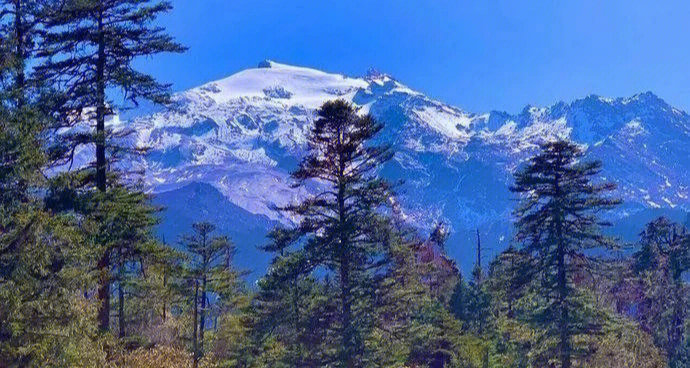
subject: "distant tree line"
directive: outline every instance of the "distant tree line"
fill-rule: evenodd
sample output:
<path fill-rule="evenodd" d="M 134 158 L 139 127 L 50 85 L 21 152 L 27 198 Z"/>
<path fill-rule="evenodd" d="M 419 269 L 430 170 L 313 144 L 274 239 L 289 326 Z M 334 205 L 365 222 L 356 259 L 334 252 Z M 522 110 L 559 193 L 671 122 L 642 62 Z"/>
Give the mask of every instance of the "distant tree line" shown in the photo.
<path fill-rule="evenodd" d="M 646 225 L 632 251 L 617 252 L 626 245 L 604 233 L 606 212 L 621 203 L 612 193 L 616 186 L 601 179 L 602 163 L 585 159 L 583 148 L 569 141 L 547 141 L 515 174 L 511 190 L 519 201 L 514 209 L 515 238 L 484 268 L 480 257 L 467 277 L 446 254 L 450 226 L 440 222 L 427 236 L 409 225 L 392 206 L 396 187 L 378 174 L 394 153 L 390 146 L 373 144 L 383 125 L 344 100 L 327 101 L 319 108 L 308 136 L 308 153 L 291 176 L 295 187 L 310 185 L 312 195 L 278 210 L 299 220 L 295 226 L 274 228 L 262 249 L 274 256 L 268 271 L 255 285 L 246 284 L 244 272 L 234 266 L 235 243 L 202 218 L 171 245 L 154 235 L 159 211 L 134 174 L 119 164 L 147 150 L 127 144 L 128 131 L 105 124 L 114 109 L 127 108 L 143 99 L 164 105 L 170 101 L 168 86 L 135 68 L 137 58 L 185 50 L 154 22 L 172 6 L 164 0 L 0 0 L 0 367 L 658 367 L 688 367 L 690 360 L 687 274 L 690 263 L 690 235 L 685 226 L 662 217 Z M 93 155 L 86 166 L 72 166 L 77 152 Z"/>

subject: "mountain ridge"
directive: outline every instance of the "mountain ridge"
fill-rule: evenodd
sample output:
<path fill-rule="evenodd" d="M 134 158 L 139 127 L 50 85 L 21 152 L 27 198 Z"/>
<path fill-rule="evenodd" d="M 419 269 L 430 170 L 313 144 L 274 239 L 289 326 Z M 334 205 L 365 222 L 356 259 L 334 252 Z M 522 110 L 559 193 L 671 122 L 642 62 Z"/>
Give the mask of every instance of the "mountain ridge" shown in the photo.
<path fill-rule="evenodd" d="M 124 123 L 137 132 L 133 144 L 152 148 L 147 155 L 131 164 L 146 173 L 143 179 L 148 188 L 155 193 L 175 191 L 192 183 L 205 183 L 217 189 L 229 202 L 247 212 L 289 225 L 296 220 L 275 211 L 275 207 L 293 202 L 313 191 L 317 182 L 297 190 L 292 188 L 289 174 L 306 152 L 306 137 L 317 108 L 327 100 L 340 98 L 358 105 L 362 113 L 370 113 L 386 125 L 377 140 L 391 144 L 396 152 L 395 158 L 381 169 L 382 176 L 405 183 L 400 189 L 400 203 L 408 221 L 421 229 L 429 229 L 436 221 L 447 221 L 456 235 L 451 241 L 468 246 L 478 228 L 488 237 L 484 243 L 494 243 L 497 251 L 506 245 L 511 236 L 510 216 L 516 200 L 508 190 L 514 172 L 544 141 L 567 137 L 584 146 L 588 157 L 604 162 L 603 177 L 619 184 L 618 195 L 625 199 L 625 206 L 611 215 L 615 219 L 624 219 L 642 211 L 664 209 L 686 211 L 690 203 L 690 115 L 670 105 L 650 91 L 628 97 L 610 98 L 591 95 L 569 102 L 559 102 L 547 107 L 527 106 L 517 114 L 498 111 L 473 113 L 426 96 L 387 74 L 375 71 L 361 77 L 351 77 L 264 60 L 261 65 L 175 94 L 172 109 L 138 117 Z M 456 258 L 472 253 L 468 248 L 454 250 Z"/>

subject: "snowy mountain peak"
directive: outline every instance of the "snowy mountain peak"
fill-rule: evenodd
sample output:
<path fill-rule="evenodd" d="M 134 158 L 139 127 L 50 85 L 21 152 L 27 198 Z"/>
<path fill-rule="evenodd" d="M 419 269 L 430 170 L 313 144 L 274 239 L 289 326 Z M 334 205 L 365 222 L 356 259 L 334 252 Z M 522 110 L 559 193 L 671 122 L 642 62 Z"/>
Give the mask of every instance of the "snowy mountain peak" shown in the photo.
<path fill-rule="evenodd" d="M 366 78 L 369 79 L 379 79 L 384 77 L 387 76 L 387 75 L 381 72 L 377 69 L 373 67 L 372 67 L 367 70 Z"/>
<path fill-rule="evenodd" d="M 244 99 L 261 100 L 279 100 L 288 105 L 298 105 L 314 108 L 321 104 L 324 100 L 355 93 L 356 89 L 365 88 L 369 85 L 364 80 L 345 77 L 338 74 L 331 74 L 313 69 L 282 64 L 267 60 L 259 64 L 259 68 L 247 69 L 220 80 L 207 83 L 201 86 L 182 93 L 181 98 L 205 106 L 212 104 L 223 104 Z"/>
<path fill-rule="evenodd" d="M 260 68 L 269 68 L 273 67 L 273 64 L 277 64 L 275 62 L 269 59 L 264 59 L 263 61 L 259 62 L 257 67 Z"/>
<path fill-rule="evenodd" d="M 657 96 L 657 95 L 650 91 L 646 91 L 646 92 L 639 93 L 627 99 L 623 99 L 629 101 L 633 100 L 638 101 L 644 103 L 648 103 L 668 105 L 663 99 Z"/>
<path fill-rule="evenodd" d="M 392 83 L 399 87 L 407 88 L 391 75 L 383 72 L 373 67 L 368 69 L 364 79 L 370 82 L 376 82 L 377 84 L 388 83 Z"/>
<path fill-rule="evenodd" d="M 296 191 L 291 185 L 290 173 L 306 153 L 306 138 L 318 108 L 326 101 L 340 98 L 351 102 L 384 123 L 385 129 L 376 139 L 393 145 L 396 155 L 380 172 L 389 179 L 401 181 L 399 204 L 409 221 L 421 227 L 429 227 L 441 220 L 454 225 L 453 234 L 474 234 L 477 228 L 491 230 L 497 243 L 510 238 L 509 220 L 514 198 L 508 189 L 515 169 L 537 150 L 539 143 L 558 138 L 568 138 L 587 147 L 588 158 L 599 159 L 605 164 L 602 176 L 618 184 L 618 194 L 627 204 L 616 216 L 626 217 L 647 209 L 690 209 L 690 115 L 669 105 L 650 91 L 625 98 L 608 98 L 592 95 L 569 102 L 560 102 L 548 107 L 528 106 L 517 114 L 495 111 L 484 114 L 475 114 L 430 98 L 384 73 L 371 72 L 361 79 L 266 60 L 257 67 L 238 72 L 228 77 L 176 94 L 175 109 L 150 114 L 125 123 L 112 119 L 113 126 L 127 126 L 136 132 L 134 145 L 149 148 L 147 156 L 131 164 L 136 170 L 145 172 L 144 181 L 153 193 L 173 193 L 196 183 L 209 185 L 232 205 L 251 215 L 285 223 L 295 221 L 272 209 L 295 201 L 314 191 L 313 185 Z M 77 151 L 77 161 L 86 164 L 93 156 L 93 146 Z M 222 214 L 221 209 L 203 209 Z"/>
<path fill-rule="evenodd" d="M 317 108 L 326 101 L 341 98 L 353 103 L 385 124 L 384 131 L 377 139 L 393 145 L 397 155 L 381 172 L 388 178 L 406 182 L 400 190 L 400 203 L 410 221 L 424 228 L 441 219 L 458 226 L 487 227 L 498 219 L 507 223 L 514 202 L 508 189 L 513 171 L 537 149 L 539 143 L 556 138 L 569 138 L 588 147 L 588 156 L 604 161 L 604 176 L 618 184 L 618 193 L 627 203 L 627 214 L 645 208 L 690 208 L 690 116 L 649 92 L 626 98 L 605 98 L 593 95 L 570 102 L 560 102 L 548 107 L 528 106 L 517 114 L 502 112 L 475 114 L 430 98 L 384 73 L 372 70 L 364 77 L 358 78 L 265 60 L 257 67 L 238 72 L 228 77 L 176 94 L 176 108 L 142 117 L 130 122 L 137 134 L 137 145 L 151 148 L 147 156 L 135 165 L 146 172 L 145 181 L 154 192 L 170 192 L 194 183 L 209 184 L 231 203 L 249 213 L 286 223 L 294 221 L 273 210 L 274 206 L 293 202 L 314 189 L 293 190 L 289 174 L 306 152 L 306 139 Z"/>

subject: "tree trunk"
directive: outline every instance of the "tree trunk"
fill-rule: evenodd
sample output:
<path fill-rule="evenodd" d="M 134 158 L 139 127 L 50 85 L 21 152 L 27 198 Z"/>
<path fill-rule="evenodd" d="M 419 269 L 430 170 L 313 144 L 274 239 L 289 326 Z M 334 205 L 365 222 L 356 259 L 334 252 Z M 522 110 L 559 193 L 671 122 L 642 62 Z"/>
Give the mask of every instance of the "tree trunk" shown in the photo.
<path fill-rule="evenodd" d="M 554 214 L 554 223 L 556 232 L 557 250 L 557 285 L 558 291 L 559 325 L 560 338 L 559 345 L 561 364 L 561 368 L 571 368 L 571 352 L 569 322 L 569 311 L 567 303 L 568 293 L 567 283 L 566 246 L 563 231 L 563 218 L 560 207 L 563 204 L 559 203 Z M 555 198 L 561 197 L 560 180 L 560 176 L 556 175 L 554 180 Z"/>
<path fill-rule="evenodd" d="M 164 271 L 163 278 L 163 290 L 165 294 L 164 298 L 163 299 L 162 314 L 162 318 L 163 322 L 165 322 L 167 317 L 166 313 L 167 305 L 167 271 Z"/>
<path fill-rule="evenodd" d="M 109 267 L 110 259 L 108 252 L 106 252 L 99 261 L 97 265 L 100 277 L 99 276 L 98 298 L 100 302 L 98 313 L 99 327 L 101 331 L 105 331 L 109 330 L 110 320 L 109 321 L 110 305 L 110 282 Z"/>
<path fill-rule="evenodd" d="M 194 305 L 193 320 L 194 318 L 193 325 L 193 367 L 196 368 L 198 367 L 199 354 L 197 337 L 198 339 L 198 324 L 197 326 L 198 318 L 198 297 L 199 289 L 198 280 L 194 279 L 195 286 Z"/>
<path fill-rule="evenodd" d="M 99 34 L 99 38 L 98 53 L 96 69 L 96 81 L 97 85 L 96 98 L 96 173 L 96 182 L 97 188 L 104 193 L 106 189 L 106 171 L 105 142 L 105 117 L 106 113 L 105 88 L 105 43 L 103 25 L 103 14 L 101 13 L 98 20 Z"/>
<path fill-rule="evenodd" d="M 341 361 L 345 367 L 351 368 L 355 366 L 356 353 L 355 348 L 355 332 L 353 329 L 351 306 L 351 296 L 350 265 L 349 261 L 350 255 L 349 242 L 346 233 L 345 182 L 345 157 L 339 156 L 338 175 L 339 179 L 337 199 L 338 203 L 338 211 L 340 231 L 340 260 L 340 270 L 339 268 L 340 277 L 342 325 L 342 345 Z M 339 128 L 338 135 L 338 145 L 342 145 L 342 132 Z"/>
<path fill-rule="evenodd" d="M 25 49 L 25 32 L 22 17 L 23 12 L 21 0 L 14 0 L 15 11 L 14 24 L 15 42 L 16 42 L 14 66 L 16 75 L 15 83 L 17 96 L 17 106 L 21 108 L 25 103 L 25 87 L 26 83 L 25 70 L 24 71 L 26 54 Z"/>
<path fill-rule="evenodd" d="M 682 293 L 683 285 L 683 281 L 673 279 L 673 305 L 672 310 L 673 316 L 670 330 L 668 335 L 669 347 L 667 351 L 667 354 L 670 359 L 676 356 L 679 350 L 683 345 L 683 343 L 685 332 L 684 322 L 686 313 L 684 311 L 685 301 Z"/>
<path fill-rule="evenodd" d="M 125 338 L 125 333 L 124 310 L 124 298 L 123 289 L 120 281 L 118 284 L 118 300 L 118 326 L 119 332 L 118 336 L 121 338 Z"/>
<path fill-rule="evenodd" d="M 96 108 L 96 185 L 98 190 L 102 192 L 106 191 L 105 133 L 104 123 L 105 119 L 105 42 L 103 28 L 103 11 L 99 14 L 98 22 L 99 40 L 96 70 L 97 85 Z M 98 295 L 100 300 L 99 319 L 100 329 L 104 331 L 109 331 L 110 297 L 109 256 L 109 251 L 107 248 L 98 263 L 101 276 Z"/>
<path fill-rule="evenodd" d="M 349 276 L 349 263 L 347 257 L 343 256 L 341 260 L 340 270 L 341 288 L 342 324 L 343 334 L 343 353 L 342 360 L 348 368 L 354 367 L 354 333 L 352 325 L 351 304 L 351 292 Z"/>
<path fill-rule="evenodd" d="M 125 299 L 124 292 L 122 284 L 124 280 L 124 264 L 122 248 L 121 246 L 119 249 L 119 269 L 118 292 L 118 323 L 119 337 L 124 339 L 125 335 L 125 322 L 124 307 Z"/>
<path fill-rule="evenodd" d="M 560 341 L 561 368 L 569 368 L 571 365 L 571 361 L 569 321 L 569 311 L 567 305 L 567 285 L 565 257 L 565 253 L 559 245 L 558 260 L 558 276 L 559 304 L 560 314 L 559 319 Z"/>
<path fill-rule="evenodd" d="M 206 310 L 206 286 L 207 282 L 205 274 L 202 280 L 201 303 L 200 313 L 199 328 L 199 349 L 200 355 L 203 355 L 204 345 L 205 322 Z"/>

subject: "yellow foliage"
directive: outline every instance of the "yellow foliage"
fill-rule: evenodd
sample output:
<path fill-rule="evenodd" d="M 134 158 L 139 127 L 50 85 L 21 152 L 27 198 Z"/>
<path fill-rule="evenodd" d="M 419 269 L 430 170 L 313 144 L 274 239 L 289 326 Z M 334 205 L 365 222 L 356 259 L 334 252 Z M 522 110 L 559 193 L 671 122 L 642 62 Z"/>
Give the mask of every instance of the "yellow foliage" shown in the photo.
<path fill-rule="evenodd" d="M 623 321 L 619 321 L 613 327 L 609 327 L 605 334 L 599 338 L 596 344 L 597 347 L 596 354 L 584 365 L 592 368 L 662 368 L 667 366 L 664 356 L 660 352 L 655 346 L 650 336 L 644 332 L 631 322 Z"/>
<path fill-rule="evenodd" d="M 120 354 L 117 358 L 108 365 L 108 368 L 193 368 L 193 357 L 191 353 L 179 348 L 168 346 L 158 346 L 153 348 L 140 348 L 130 352 Z M 212 357 L 206 357 L 199 362 L 199 368 L 212 368 L 216 367 Z"/>

